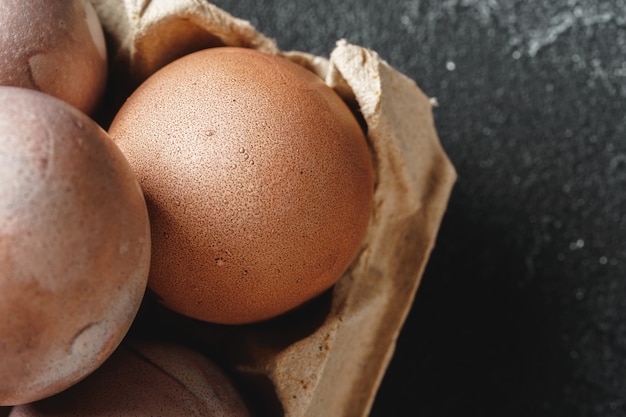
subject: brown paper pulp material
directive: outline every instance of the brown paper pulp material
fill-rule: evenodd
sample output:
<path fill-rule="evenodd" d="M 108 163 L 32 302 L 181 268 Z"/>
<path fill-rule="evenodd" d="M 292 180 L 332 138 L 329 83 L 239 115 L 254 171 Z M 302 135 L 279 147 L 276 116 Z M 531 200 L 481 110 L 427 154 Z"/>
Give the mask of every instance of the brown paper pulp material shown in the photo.
<path fill-rule="evenodd" d="M 108 36 L 115 73 L 126 76 L 139 83 L 161 67 L 184 54 L 203 48 L 227 45 L 255 48 L 271 54 L 280 54 L 318 74 L 359 112 L 365 122 L 376 171 L 375 207 L 361 253 L 350 268 L 330 292 L 292 316 L 256 325 L 231 327 L 194 323 L 188 327 L 225 358 L 223 366 L 231 370 L 248 390 L 268 393 L 279 403 L 260 413 L 299 417 L 337 416 L 342 417 L 367 415 L 394 350 L 396 339 L 411 305 L 438 230 L 456 174 L 439 142 L 433 122 L 431 103 L 414 82 L 391 67 L 373 51 L 340 40 L 329 59 L 297 51 L 280 52 L 274 41 L 257 32 L 248 22 L 236 18 L 202 0 L 92 0 Z M 312 315 L 306 323 L 297 321 L 304 314 Z"/>

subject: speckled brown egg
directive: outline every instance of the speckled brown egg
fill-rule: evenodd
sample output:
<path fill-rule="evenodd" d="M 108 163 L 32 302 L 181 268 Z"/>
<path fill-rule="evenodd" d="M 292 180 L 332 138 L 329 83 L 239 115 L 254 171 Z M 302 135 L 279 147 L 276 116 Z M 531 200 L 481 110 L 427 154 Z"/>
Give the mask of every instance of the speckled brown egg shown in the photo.
<path fill-rule="evenodd" d="M 15 86 L 39 90 L 59 98 L 87 113 L 93 113 L 105 89 L 107 74 L 107 58 L 105 40 L 100 23 L 91 3 L 86 0 L 68 0 L 60 1 L 38 0 L 0 0 L 0 85 Z"/>
<path fill-rule="evenodd" d="M 136 314 L 146 288 L 150 258 L 150 232 L 146 205 L 138 183 L 127 161 L 105 132 L 88 117 L 63 101 L 33 90 L 2 86 L 0 92 L 0 374 L 0 405 L 14 405 L 39 399 L 56 393 L 78 381 L 97 368 L 122 340 Z"/>
<path fill-rule="evenodd" d="M 369 221 L 373 197 L 373 168 L 367 140 L 354 115 L 336 93 L 314 74 L 283 58 L 243 48 L 224 47 L 200 51 L 177 60 L 153 75 L 129 98 L 112 123 L 109 132 L 129 160 L 145 192 L 152 224 L 153 254 L 149 286 L 170 309 L 195 318 L 216 323 L 247 323 L 271 318 L 303 304 L 331 287 L 347 269 L 360 249 Z"/>
<path fill-rule="evenodd" d="M 250 415 L 242 398 L 231 381 L 213 361 L 192 350 L 176 345 L 146 341 L 138 342 L 123 345 L 97 370 L 82 382 L 56 396 L 31 404 L 15 407 L 9 417 L 50 417 L 54 416 L 73 417 L 139 417 L 168 416 L 203 417 L 249 417 Z"/>

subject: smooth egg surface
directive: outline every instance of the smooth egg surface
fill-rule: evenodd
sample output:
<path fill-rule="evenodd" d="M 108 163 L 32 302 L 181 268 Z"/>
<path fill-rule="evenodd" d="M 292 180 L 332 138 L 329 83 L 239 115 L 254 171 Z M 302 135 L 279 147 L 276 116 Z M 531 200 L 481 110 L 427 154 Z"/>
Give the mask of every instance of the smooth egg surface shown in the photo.
<path fill-rule="evenodd" d="M 161 342 L 147 341 L 123 343 L 102 366 L 83 381 L 56 396 L 34 403 L 14 407 L 10 417 L 147 417 L 159 416 L 204 417 L 250 417 L 247 407 L 232 382 L 214 362 L 199 353 L 184 347 Z"/>
<path fill-rule="evenodd" d="M 97 15 L 90 2 L 86 0 L 51 1 L 47 0 L 0 0 L 0 85 L 14 86 L 38 90 L 62 99 L 85 113 L 91 114 L 97 107 L 106 87 L 107 73 L 107 56 L 104 34 Z"/>
<path fill-rule="evenodd" d="M 243 48 L 221 47 L 197 52 L 175 61 L 154 74 L 131 95 L 112 123 L 109 133 L 128 158 L 144 190 L 152 223 L 153 253 L 149 285 L 166 306 L 180 313 L 205 321 L 232 324 L 255 322 L 277 316 L 306 302 L 330 288 L 347 269 L 359 251 L 369 222 L 373 197 L 373 176 L 372 159 L 365 136 L 355 117 L 341 98 L 318 77 L 302 67 L 283 58 Z"/>
<path fill-rule="evenodd" d="M 85 115 L 65 102 L 33 90 L 3 86 L 0 90 L 0 318 L 0 405 L 14 405 L 36 400 L 57 393 L 80 380 L 99 366 L 121 341 L 134 319 L 146 288 L 150 258 L 150 233 L 147 209 L 138 183 L 126 159 L 104 131 Z"/>

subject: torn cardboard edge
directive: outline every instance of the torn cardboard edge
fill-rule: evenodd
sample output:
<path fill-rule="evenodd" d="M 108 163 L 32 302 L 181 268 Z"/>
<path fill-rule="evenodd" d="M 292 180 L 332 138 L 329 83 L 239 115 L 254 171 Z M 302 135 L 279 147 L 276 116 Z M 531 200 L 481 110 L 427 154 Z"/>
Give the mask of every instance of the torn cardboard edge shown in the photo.
<path fill-rule="evenodd" d="M 221 365 L 230 370 L 250 390 L 270 393 L 277 403 L 269 413 L 290 417 L 347 416 L 361 417 L 369 414 L 377 390 L 394 351 L 396 340 L 411 306 L 444 213 L 456 174 L 439 141 L 432 116 L 432 102 L 412 80 L 395 70 L 374 51 L 339 40 L 329 59 L 298 51 L 281 52 L 273 40 L 256 31 L 249 22 L 239 19 L 203 0 L 92 0 L 107 34 L 114 75 L 127 78 L 137 85 L 167 63 L 190 52 L 216 46 L 242 46 L 284 56 L 317 74 L 359 112 L 365 122 L 377 176 L 374 208 L 362 252 L 329 294 L 327 302 L 314 302 L 302 310 L 320 316 L 310 330 L 300 331 L 298 321 L 283 318 L 249 326 L 218 326 L 194 322 L 186 329 L 224 355 Z M 303 318 L 300 312 L 288 317 Z"/>

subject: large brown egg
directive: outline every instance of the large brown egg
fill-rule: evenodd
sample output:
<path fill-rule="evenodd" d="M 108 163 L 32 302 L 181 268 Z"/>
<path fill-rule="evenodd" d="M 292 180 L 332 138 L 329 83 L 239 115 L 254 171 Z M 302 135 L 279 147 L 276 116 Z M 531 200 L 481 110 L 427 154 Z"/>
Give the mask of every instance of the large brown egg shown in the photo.
<path fill-rule="evenodd" d="M 105 40 L 102 28 L 91 3 L 86 0 L 65 0 L 61 1 L 39 0 L 0 0 L 0 85 L 15 86 L 39 90 L 59 98 L 87 113 L 94 111 L 105 89 L 107 74 L 107 58 Z"/>
<path fill-rule="evenodd" d="M 0 405 L 14 405 L 39 399 L 61 391 L 84 377 L 98 367 L 121 341 L 134 319 L 146 288 L 150 256 L 150 232 L 146 206 L 141 190 L 127 161 L 105 132 L 85 115 L 66 103 L 38 91 L 2 86 L 0 93 Z"/>
<path fill-rule="evenodd" d="M 171 344 L 143 341 L 123 345 L 97 370 L 83 381 L 58 395 L 35 403 L 14 407 L 10 417 L 146 417 L 160 416 L 209 417 L 249 417 L 250 415 L 242 398 L 231 381 L 215 363 L 195 351 Z"/>
<path fill-rule="evenodd" d="M 285 59 L 242 48 L 224 47 L 205 50 L 184 57 L 163 68 L 141 85 L 120 110 L 109 131 L 132 165 L 145 193 L 152 224 L 153 250 L 149 287 L 173 310 L 198 319 L 221 323 L 247 323 L 274 317 L 304 303 L 332 286 L 349 266 L 359 250 L 369 221 L 373 197 L 373 168 L 367 141 L 355 117 L 336 93 L 314 74 Z"/>

